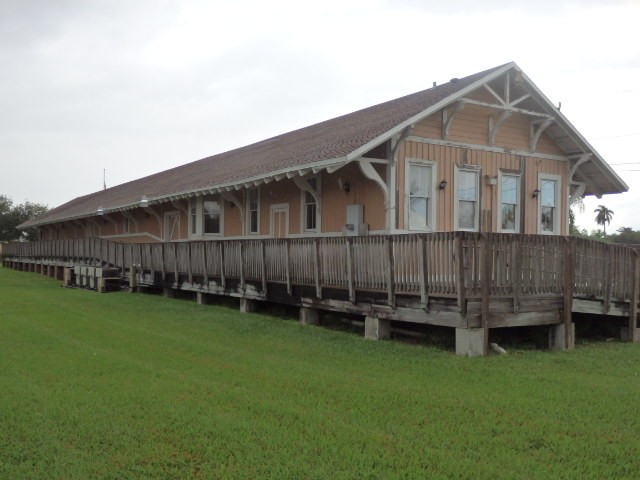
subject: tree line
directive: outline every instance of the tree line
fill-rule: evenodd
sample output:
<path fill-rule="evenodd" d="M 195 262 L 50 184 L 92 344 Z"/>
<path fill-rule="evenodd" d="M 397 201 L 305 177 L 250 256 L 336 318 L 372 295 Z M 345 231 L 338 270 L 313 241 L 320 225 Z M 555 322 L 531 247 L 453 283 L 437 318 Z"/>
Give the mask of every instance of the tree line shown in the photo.
<path fill-rule="evenodd" d="M 12 199 L 5 195 L 0 195 L 0 241 L 23 241 L 38 240 L 38 232 L 36 228 L 26 229 L 17 229 L 18 225 L 30 219 L 43 214 L 48 210 L 48 206 L 43 204 L 26 201 L 20 204 L 14 204 Z"/>

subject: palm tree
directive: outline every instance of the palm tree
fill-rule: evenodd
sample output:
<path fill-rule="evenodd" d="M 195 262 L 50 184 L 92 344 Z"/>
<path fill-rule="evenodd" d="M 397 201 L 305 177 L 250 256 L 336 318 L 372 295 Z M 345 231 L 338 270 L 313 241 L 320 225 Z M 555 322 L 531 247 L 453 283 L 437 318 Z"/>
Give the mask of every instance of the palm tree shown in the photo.
<path fill-rule="evenodd" d="M 598 225 L 602 225 L 604 229 L 604 234 L 606 238 L 606 224 L 610 224 L 614 212 L 603 205 L 599 205 L 597 209 L 594 210 L 594 213 L 597 213 L 595 220 Z"/>

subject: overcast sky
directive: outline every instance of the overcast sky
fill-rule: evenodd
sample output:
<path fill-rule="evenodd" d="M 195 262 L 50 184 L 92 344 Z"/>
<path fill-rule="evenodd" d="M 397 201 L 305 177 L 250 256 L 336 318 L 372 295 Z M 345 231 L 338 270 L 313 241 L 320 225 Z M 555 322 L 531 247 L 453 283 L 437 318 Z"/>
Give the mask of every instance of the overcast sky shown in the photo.
<path fill-rule="evenodd" d="M 325 0 L 317 2 L 291 1 L 180 1 L 0 0 L 0 194 L 10 195 L 17 204 L 27 199 L 54 206 L 102 188 L 102 170 L 106 167 L 108 187 L 404 95 L 514 60 L 554 103 L 562 102 L 562 111 L 630 186 L 630 193 L 585 199 L 586 211 L 578 217 L 579 226 L 595 228 L 593 209 L 602 203 L 615 212 L 610 230 L 626 225 L 640 230 L 640 158 L 637 147 L 640 141 L 640 36 L 640 1 L 515 1 Z"/>

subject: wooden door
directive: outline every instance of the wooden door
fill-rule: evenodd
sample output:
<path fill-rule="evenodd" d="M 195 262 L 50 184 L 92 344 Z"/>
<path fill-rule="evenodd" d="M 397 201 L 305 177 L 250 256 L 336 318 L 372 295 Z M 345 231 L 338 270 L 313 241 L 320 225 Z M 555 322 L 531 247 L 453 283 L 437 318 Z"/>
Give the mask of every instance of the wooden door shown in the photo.
<path fill-rule="evenodd" d="M 271 205 L 271 236 L 275 238 L 285 238 L 288 233 L 288 216 L 288 204 L 280 204 L 276 205 Z"/>
<path fill-rule="evenodd" d="M 169 212 L 165 214 L 164 220 L 165 230 L 164 240 L 167 242 L 176 241 L 180 239 L 180 212 Z"/>

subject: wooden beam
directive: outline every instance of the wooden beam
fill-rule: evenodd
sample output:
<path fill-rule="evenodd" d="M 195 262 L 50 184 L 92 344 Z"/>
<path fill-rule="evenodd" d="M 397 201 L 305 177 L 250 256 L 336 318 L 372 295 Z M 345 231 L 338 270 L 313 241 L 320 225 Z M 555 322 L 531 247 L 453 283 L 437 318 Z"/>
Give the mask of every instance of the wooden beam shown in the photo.
<path fill-rule="evenodd" d="M 317 238 L 313 240 L 314 244 L 314 278 L 316 293 L 316 297 L 321 300 L 322 297 L 321 275 L 320 268 L 320 244 Z"/>
<path fill-rule="evenodd" d="M 551 118 L 547 118 L 540 121 L 534 121 L 530 123 L 530 149 L 532 152 L 536 150 L 537 144 L 542 134 L 551 124 L 554 120 Z"/>
<path fill-rule="evenodd" d="M 396 309 L 395 284 L 395 270 L 393 246 L 394 248 L 392 237 L 388 236 L 385 238 L 386 274 L 386 279 L 388 300 L 388 304 L 392 309 Z"/>
<path fill-rule="evenodd" d="M 564 253 L 563 290 L 564 303 L 563 308 L 564 338 L 565 343 L 564 348 L 567 349 L 571 347 L 572 327 L 572 322 L 573 300 L 575 267 L 574 254 L 574 241 L 569 237 L 564 237 L 565 243 Z"/>
<path fill-rule="evenodd" d="M 345 244 L 347 256 L 347 275 L 349 295 L 349 299 L 351 303 L 356 303 L 355 287 L 354 276 L 353 248 L 353 242 L 351 238 L 348 238 Z"/>
<path fill-rule="evenodd" d="M 551 115 L 545 113 L 523 109 L 515 107 L 507 106 L 479 101 L 467 98 L 464 98 L 460 100 L 466 103 L 484 107 L 493 109 L 509 111 L 513 113 L 518 113 L 530 116 L 544 118 L 549 118 L 554 119 Z"/>
<path fill-rule="evenodd" d="M 510 107 L 514 107 L 514 106 L 531 97 L 531 95 L 530 94 L 526 94 L 522 96 L 513 101 L 508 104 Z"/>
<path fill-rule="evenodd" d="M 640 267 L 638 250 L 634 250 L 631 255 L 633 266 L 633 273 L 631 285 L 632 290 L 631 294 L 629 310 L 628 337 L 629 341 L 636 342 L 639 340 L 638 335 L 638 327 L 637 323 L 640 282 Z"/>
<path fill-rule="evenodd" d="M 240 271 L 240 285 L 243 292 L 246 288 L 245 267 L 245 266 L 244 243 L 245 242 L 240 242 L 239 245 L 239 249 L 240 263 L 239 267 Z"/>
<path fill-rule="evenodd" d="M 445 140 L 447 140 L 449 135 L 449 131 L 451 127 L 454 117 L 464 108 L 465 104 L 464 102 L 456 102 L 451 108 L 447 109 L 443 109 L 443 120 L 442 135 Z"/>
<path fill-rule="evenodd" d="M 220 242 L 219 254 L 220 264 L 220 271 L 221 285 L 225 290 L 226 288 L 226 284 L 225 261 L 225 247 L 224 249 L 225 244 L 224 242 Z"/>
<path fill-rule="evenodd" d="M 385 207 L 388 206 L 389 196 L 389 188 L 386 183 L 381 177 L 378 173 L 373 166 L 370 161 L 361 158 L 357 160 L 360 169 L 365 177 L 375 182 L 379 186 L 383 193 L 384 197 L 384 201 Z"/>
<path fill-rule="evenodd" d="M 590 153 L 586 153 L 584 154 L 579 156 L 573 164 L 570 169 L 568 175 L 568 182 L 572 182 L 573 181 L 573 177 L 580 166 L 585 163 L 591 159 L 593 155 Z M 571 159 L 570 157 L 570 161 L 571 163 Z"/>
<path fill-rule="evenodd" d="M 266 256 L 266 252 L 265 239 L 260 240 L 261 262 L 261 273 L 262 287 L 262 291 L 265 296 L 267 295 L 267 275 Z"/>
<path fill-rule="evenodd" d="M 496 93 L 489 85 L 485 83 L 483 86 L 487 91 L 493 95 L 500 104 L 506 106 L 506 104 L 505 100 Z"/>
<path fill-rule="evenodd" d="M 458 306 L 462 315 L 466 315 L 467 311 L 466 288 L 466 269 L 464 259 L 464 244 L 466 237 L 465 232 L 457 232 L 455 242 L 455 260 L 457 263 L 457 296 Z"/>
<path fill-rule="evenodd" d="M 290 240 L 285 238 L 285 250 L 286 258 L 285 256 L 286 279 L 287 291 L 288 295 L 292 295 L 292 288 L 291 267 L 290 244 Z"/>
<path fill-rule="evenodd" d="M 428 284 L 427 271 L 428 271 L 426 251 L 426 243 L 425 239 L 422 235 L 419 240 L 418 260 L 420 291 L 420 302 L 422 309 L 428 312 L 429 297 L 428 294 Z"/>
<path fill-rule="evenodd" d="M 495 138 L 500 127 L 512 114 L 510 111 L 503 111 L 498 117 L 495 121 L 491 115 L 489 118 L 489 144 L 492 145 L 495 143 Z"/>
<path fill-rule="evenodd" d="M 488 236 L 485 234 L 481 234 L 482 271 L 481 276 L 482 307 L 481 316 L 481 329 L 482 327 L 484 332 L 483 339 L 483 355 L 487 356 L 489 352 L 489 312 L 490 302 L 492 267 L 492 248 Z"/>

